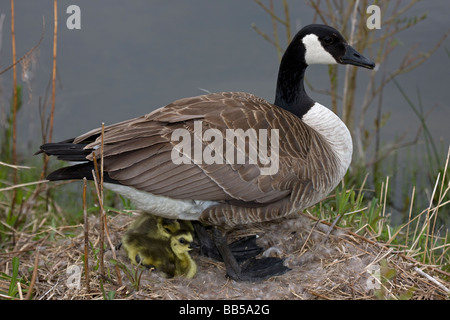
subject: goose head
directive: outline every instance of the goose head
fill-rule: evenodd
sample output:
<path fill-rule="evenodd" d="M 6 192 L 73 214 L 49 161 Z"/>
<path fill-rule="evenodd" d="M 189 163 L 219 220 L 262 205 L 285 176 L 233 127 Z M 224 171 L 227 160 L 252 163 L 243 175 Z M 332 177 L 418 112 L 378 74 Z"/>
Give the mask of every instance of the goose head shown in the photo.
<path fill-rule="evenodd" d="M 293 42 L 301 42 L 304 48 L 304 60 L 307 65 L 316 64 L 348 64 L 371 69 L 375 68 L 375 63 L 371 60 L 358 53 L 354 48 L 350 46 L 339 32 L 335 29 L 329 26 L 312 24 L 305 27 L 299 32 Z"/>
<path fill-rule="evenodd" d="M 341 34 L 335 29 L 329 26 L 316 24 L 312 24 L 306 26 L 299 31 L 288 46 L 282 58 L 279 71 L 276 91 L 276 95 L 274 104 L 287 110 L 295 114 L 301 118 L 315 103 L 305 92 L 303 83 L 305 70 L 309 65 L 316 64 L 348 64 L 370 69 L 375 68 L 375 63 L 358 52 L 352 47 L 347 42 Z"/>

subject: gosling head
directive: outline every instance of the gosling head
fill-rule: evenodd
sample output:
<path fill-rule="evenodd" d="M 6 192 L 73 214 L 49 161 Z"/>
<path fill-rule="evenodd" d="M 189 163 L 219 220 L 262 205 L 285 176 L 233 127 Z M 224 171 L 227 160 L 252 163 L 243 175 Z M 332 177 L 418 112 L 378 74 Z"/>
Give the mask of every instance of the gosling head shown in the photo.
<path fill-rule="evenodd" d="M 180 223 L 176 220 L 168 219 L 160 217 L 158 217 L 157 224 L 158 234 L 162 236 L 162 238 L 168 239 L 174 234 L 178 231 L 180 230 Z"/>
<path fill-rule="evenodd" d="M 191 232 L 182 231 L 177 233 L 171 237 L 171 247 L 174 253 L 177 255 L 183 254 L 188 252 L 194 248 L 193 240 L 193 236 Z"/>

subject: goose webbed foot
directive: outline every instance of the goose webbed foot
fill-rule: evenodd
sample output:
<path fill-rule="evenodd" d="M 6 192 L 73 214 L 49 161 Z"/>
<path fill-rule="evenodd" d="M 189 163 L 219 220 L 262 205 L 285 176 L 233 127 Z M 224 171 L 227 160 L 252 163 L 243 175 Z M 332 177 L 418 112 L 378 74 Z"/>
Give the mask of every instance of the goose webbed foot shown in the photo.
<path fill-rule="evenodd" d="M 290 270 L 288 267 L 284 266 L 283 259 L 273 257 L 257 259 L 253 257 L 240 264 L 238 262 L 231 251 L 226 239 L 217 228 L 213 228 L 213 236 L 214 242 L 225 264 L 228 276 L 235 281 L 261 281 L 271 277 L 281 275 Z"/>
<path fill-rule="evenodd" d="M 287 272 L 292 270 L 284 265 L 284 260 L 280 258 L 272 257 L 267 257 L 259 259 L 252 258 L 244 262 L 241 266 L 242 273 L 247 277 L 249 281 L 259 281 L 267 279 L 276 276 L 282 275 Z"/>
<path fill-rule="evenodd" d="M 234 256 L 238 262 L 244 261 L 255 257 L 264 251 L 264 249 L 256 244 L 256 239 L 257 239 L 256 235 L 252 235 L 237 240 L 229 244 L 228 246 Z"/>
<path fill-rule="evenodd" d="M 257 256 L 265 250 L 256 244 L 256 236 L 252 235 L 237 240 L 233 242 L 228 245 L 229 249 L 236 260 L 240 262 L 250 259 Z M 213 259 L 217 261 L 224 261 L 219 251 L 216 246 L 215 242 L 213 241 L 203 225 L 197 222 L 193 222 L 194 229 L 199 243 L 198 245 L 200 249 L 200 254 L 208 257 Z"/>

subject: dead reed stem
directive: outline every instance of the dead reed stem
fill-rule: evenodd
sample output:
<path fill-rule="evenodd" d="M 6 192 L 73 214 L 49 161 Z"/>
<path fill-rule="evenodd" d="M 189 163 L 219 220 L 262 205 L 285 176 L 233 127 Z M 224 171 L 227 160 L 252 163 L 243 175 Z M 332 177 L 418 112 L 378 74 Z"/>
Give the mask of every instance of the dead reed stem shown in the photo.
<path fill-rule="evenodd" d="M 38 268 L 39 258 L 39 249 L 37 249 L 36 252 L 33 271 L 31 282 L 26 296 L 25 299 L 28 300 L 32 297 L 31 296 L 36 280 Z"/>
<path fill-rule="evenodd" d="M 98 198 L 100 209 L 100 264 L 103 276 L 105 275 L 104 270 L 104 236 L 105 234 L 112 253 L 113 258 L 116 259 L 115 247 L 111 240 L 106 217 L 106 212 L 104 208 L 103 201 L 103 177 L 104 173 L 103 166 L 104 136 L 104 123 L 102 123 L 101 137 L 100 156 L 100 170 L 98 167 L 98 163 L 96 157 L 95 152 L 93 152 L 94 165 L 95 173 L 93 169 L 92 173 L 94 180 Z M 115 268 L 117 275 L 118 284 L 122 286 L 122 280 L 121 278 L 119 266 L 115 264 Z"/>
<path fill-rule="evenodd" d="M 349 108 L 346 108 L 347 104 L 349 98 L 347 93 L 349 92 L 350 80 L 351 73 L 353 69 L 351 66 L 347 65 L 345 68 L 345 72 L 343 98 L 343 105 L 344 107 L 342 113 L 342 119 L 343 117 L 345 123 L 348 123 L 348 119 L 350 115 L 346 113 L 350 113 Z M 355 29 L 357 21 L 356 15 L 358 6 L 359 6 L 359 0 L 357 0 L 354 5 L 353 10 L 353 12 L 351 20 L 351 29 L 349 41 L 349 44 L 353 46 L 354 45 L 354 41 Z"/>
<path fill-rule="evenodd" d="M 89 281 L 90 283 L 89 274 L 89 267 L 88 263 L 89 259 L 89 223 L 87 213 L 86 193 L 87 185 L 87 180 L 84 176 L 83 181 L 83 206 L 84 228 L 84 258 L 85 280 L 86 290 L 89 294 L 90 290 L 90 288 Z"/>
<path fill-rule="evenodd" d="M 276 47 L 279 59 L 281 60 L 282 55 L 282 51 L 280 45 L 278 34 L 277 22 L 272 15 L 272 22 L 273 32 L 274 42 L 276 45 Z M 273 12 L 274 12 L 274 7 L 273 0 L 271 0 L 270 3 L 270 11 Z"/>
<path fill-rule="evenodd" d="M 57 4 L 57 0 L 54 0 L 54 24 L 53 47 L 53 55 L 52 78 L 52 91 L 51 110 L 49 124 L 49 131 L 48 142 L 52 142 L 53 125 L 54 119 L 55 102 L 56 86 L 56 73 L 57 51 L 57 33 L 58 25 Z"/>
<path fill-rule="evenodd" d="M 17 128 L 16 124 L 17 112 L 17 104 L 18 100 L 17 91 L 17 79 L 16 56 L 15 31 L 15 17 L 14 0 L 11 0 L 11 30 L 12 48 L 13 70 L 13 121 L 12 152 L 12 159 L 13 165 L 17 165 L 16 140 L 17 133 L 16 132 Z M 12 215 L 14 211 L 17 193 L 15 189 L 12 196 L 11 201 L 10 215 Z M 17 184 L 17 168 L 14 168 L 13 173 L 13 180 L 14 184 Z"/>
<path fill-rule="evenodd" d="M 0 188 L 0 192 L 2 192 L 16 189 L 39 184 L 46 183 L 49 181 L 47 180 L 39 180 L 41 181 L 36 181 L 25 183 L 20 184 L 16 184 L 12 186 L 3 188 Z"/>
<path fill-rule="evenodd" d="M 95 152 L 93 152 L 93 154 L 94 170 L 92 170 L 92 174 L 99 201 L 100 209 L 99 226 L 100 230 L 99 241 L 99 257 L 100 261 L 99 262 L 100 272 L 102 276 L 105 276 L 104 262 L 104 234 L 103 211 L 103 204 L 99 189 L 98 182 L 100 180 L 98 174 L 99 173 L 97 161 Z"/>
<path fill-rule="evenodd" d="M 56 84 L 56 73 L 57 51 L 57 31 L 58 25 L 57 21 L 58 17 L 57 12 L 57 0 L 54 0 L 54 23 L 53 46 L 53 52 L 52 77 L 51 82 L 52 86 L 51 103 L 51 109 L 49 117 L 48 131 L 48 135 L 43 143 L 48 142 L 48 143 L 52 142 L 53 129 L 54 119 L 55 106 Z M 49 158 L 48 156 L 44 154 L 44 161 L 41 174 L 41 180 L 46 174 Z"/>
<path fill-rule="evenodd" d="M 13 128 L 12 157 L 12 161 L 13 165 L 17 165 L 17 152 L 16 148 L 17 128 L 16 120 L 17 116 L 17 105 L 18 101 L 17 90 L 17 75 L 16 56 L 16 52 L 15 29 L 15 15 L 14 0 L 11 0 L 11 39 L 12 45 L 13 79 Z M 14 169 L 13 174 L 13 178 L 14 184 L 17 184 L 17 171 L 18 170 Z"/>
<path fill-rule="evenodd" d="M 288 5 L 287 0 L 283 0 L 283 7 L 284 11 L 285 19 L 286 32 L 287 42 L 290 43 L 292 38 L 290 24 L 289 8 Z"/>

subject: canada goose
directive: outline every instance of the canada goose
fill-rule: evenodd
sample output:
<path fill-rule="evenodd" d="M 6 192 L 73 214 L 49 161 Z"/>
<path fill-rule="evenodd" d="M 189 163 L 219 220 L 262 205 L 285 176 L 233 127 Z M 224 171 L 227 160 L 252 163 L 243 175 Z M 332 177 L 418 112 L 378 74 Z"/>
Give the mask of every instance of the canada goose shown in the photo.
<path fill-rule="evenodd" d="M 103 159 L 106 187 L 132 200 L 141 209 L 166 218 L 198 220 L 205 224 L 227 228 L 239 225 L 276 219 L 304 209 L 317 203 L 336 187 L 345 174 L 350 164 L 352 155 L 352 142 L 350 133 L 344 123 L 332 111 L 311 99 L 305 92 L 303 80 L 307 66 L 313 64 L 348 64 L 373 69 L 375 64 L 348 45 L 340 33 L 332 27 L 314 24 L 305 27 L 298 32 L 284 53 L 279 70 L 274 104 L 248 93 L 238 92 L 222 92 L 181 99 L 141 117 L 106 126 L 103 137 L 104 145 Z M 203 152 L 218 153 L 210 139 L 199 140 L 208 129 L 212 129 L 226 137 L 225 130 L 267 130 L 267 137 L 278 137 L 277 169 L 269 174 L 262 174 L 268 161 L 236 163 L 229 159 L 222 163 L 196 161 L 196 143 L 202 147 Z M 70 140 L 42 145 L 41 151 L 67 161 L 86 161 L 80 164 L 59 169 L 47 176 L 48 180 L 58 180 L 92 178 L 93 156 L 100 160 L 101 127 Z M 218 248 L 225 261 L 229 275 L 237 280 L 251 280 L 255 277 L 247 277 L 233 258 L 223 240 L 216 234 L 214 238 L 219 242 Z M 190 133 L 195 139 L 191 149 L 183 150 L 184 162 L 173 163 L 173 152 L 179 145 L 180 139 L 174 141 L 173 134 L 181 131 Z M 248 161 L 251 146 L 239 147 L 237 139 L 230 142 L 224 137 L 219 143 L 232 147 L 233 154 L 243 154 Z"/>
<path fill-rule="evenodd" d="M 169 247 L 169 238 L 181 229 L 180 224 L 177 220 L 174 220 L 160 217 L 147 213 L 143 213 L 135 219 L 122 237 L 122 241 L 118 247 L 124 247 L 132 263 L 137 265 L 141 264 L 146 266 L 155 265 L 155 263 L 150 263 L 149 260 L 153 260 L 159 252 L 162 256 L 166 255 L 164 247 Z"/>
<path fill-rule="evenodd" d="M 181 229 L 180 222 L 176 220 L 155 216 L 149 213 L 144 212 L 137 217 L 133 222 L 128 229 L 126 233 L 132 233 L 145 234 L 153 238 L 160 239 L 169 239 L 171 235 L 180 230 Z"/>
<path fill-rule="evenodd" d="M 184 231 L 178 231 L 175 235 L 171 236 L 170 241 L 170 246 L 175 256 L 175 269 L 174 276 L 183 276 L 187 278 L 193 278 L 197 272 L 197 266 L 194 260 L 190 257 L 189 251 L 192 249 L 193 237 L 192 233 Z"/>
<path fill-rule="evenodd" d="M 154 267 L 157 270 L 168 275 L 175 273 L 175 257 L 170 245 L 170 239 L 159 239 L 150 237 L 146 234 L 140 233 L 128 233 L 123 236 L 121 245 L 126 251 L 131 262 L 136 265 L 142 265 L 148 268 Z"/>
<path fill-rule="evenodd" d="M 173 223 L 168 224 L 172 229 L 164 229 L 161 224 L 162 220 L 149 214 L 143 214 L 136 219 L 132 225 L 123 236 L 121 245 L 126 251 L 132 263 L 136 265 L 142 265 L 148 268 L 154 268 L 166 277 L 183 276 L 190 278 L 194 277 L 197 269 L 195 261 L 190 257 L 189 252 L 193 247 L 193 230 L 181 228 L 177 221 L 172 221 Z"/>
<path fill-rule="evenodd" d="M 143 211 L 132 223 L 122 237 L 122 241 L 117 247 L 118 249 L 122 247 L 126 250 L 129 258 L 133 264 L 146 266 L 147 268 L 154 267 L 168 276 L 188 274 L 192 274 L 193 271 L 189 272 L 183 270 L 191 269 L 194 263 L 187 250 L 183 250 L 183 241 L 188 241 L 192 246 L 188 248 L 201 247 L 193 244 L 194 227 L 190 221 L 180 220 L 175 220 L 159 217 Z M 257 245 L 255 236 L 248 236 L 234 242 L 229 245 L 230 250 L 238 262 L 242 262 L 256 256 L 264 250 Z M 203 234 L 204 230 L 200 226 L 196 224 L 196 233 L 200 238 L 200 245 L 207 250 L 201 253 L 216 260 L 223 261 L 221 256 L 214 243 L 209 243 L 208 235 Z M 209 244 L 210 248 L 203 247 Z M 169 246 L 172 251 L 168 250 Z M 186 236 L 189 232 L 190 236 Z"/>

